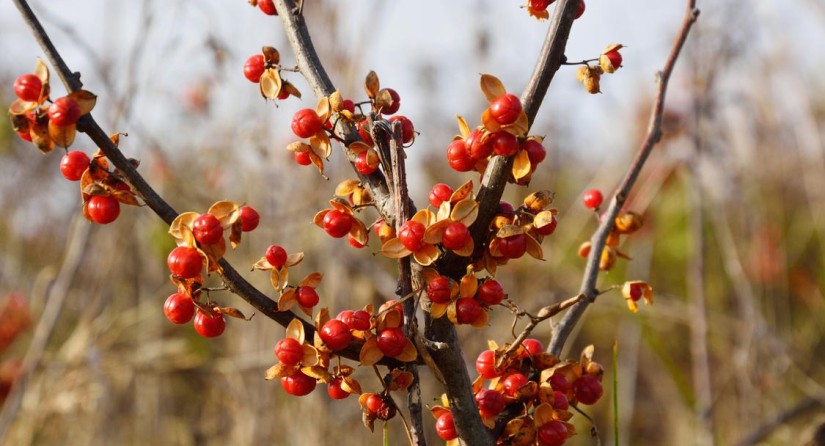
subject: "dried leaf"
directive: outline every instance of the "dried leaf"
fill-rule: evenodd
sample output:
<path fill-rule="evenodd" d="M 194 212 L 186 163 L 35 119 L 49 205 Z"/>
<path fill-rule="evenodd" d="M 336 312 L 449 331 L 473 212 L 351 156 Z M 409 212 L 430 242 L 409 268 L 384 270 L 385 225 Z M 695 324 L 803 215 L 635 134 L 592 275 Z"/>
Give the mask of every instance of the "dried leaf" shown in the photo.
<path fill-rule="evenodd" d="M 440 252 L 436 246 L 430 245 L 425 245 L 423 248 L 418 250 L 413 253 L 414 258 L 416 262 L 423 266 L 428 266 L 434 263 L 440 256 Z"/>
<path fill-rule="evenodd" d="M 430 308 L 431 317 L 435 318 L 439 318 L 443 316 L 447 311 L 449 305 L 445 303 L 433 303 Z"/>
<path fill-rule="evenodd" d="M 469 272 L 461 278 L 459 286 L 459 295 L 464 298 L 470 298 L 474 297 L 478 289 L 478 280 L 474 273 Z"/>
<path fill-rule="evenodd" d="M 220 271 L 221 268 L 218 262 L 224 255 L 226 251 L 226 243 L 222 238 L 220 242 L 208 245 L 204 245 L 199 249 L 203 252 L 207 259 L 207 272 Z"/>
<path fill-rule="evenodd" d="M 417 350 L 414 344 L 408 339 L 407 340 L 406 344 L 401 354 L 397 355 L 395 358 L 403 362 L 412 362 L 417 358 L 418 354 Z"/>
<path fill-rule="evenodd" d="M 231 307 L 220 307 L 220 310 L 222 314 L 235 318 L 246 320 L 248 321 L 249 319 L 245 317 L 245 315 L 238 309 Z"/>
<path fill-rule="evenodd" d="M 323 278 L 322 274 L 318 272 L 312 272 L 302 279 L 298 286 L 304 287 L 317 288 L 320 284 Z"/>
<path fill-rule="evenodd" d="M 231 247 L 234 249 L 240 244 L 242 236 L 242 223 L 240 219 L 234 223 L 230 228 L 230 232 L 229 239 Z"/>
<path fill-rule="evenodd" d="M 265 379 L 268 380 L 276 379 L 284 377 L 293 375 L 296 371 L 296 367 L 283 364 L 279 363 L 269 368 L 265 373 Z"/>
<path fill-rule="evenodd" d="M 438 244 L 442 242 L 443 233 L 447 226 L 453 223 L 450 220 L 446 219 L 437 222 L 429 226 L 425 231 L 423 242 L 430 244 Z"/>
<path fill-rule="evenodd" d="M 326 382 L 332 381 L 328 371 L 324 367 L 316 366 L 306 366 L 301 368 L 301 371 L 308 376 Z"/>
<path fill-rule="evenodd" d="M 316 113 L 320 119 L 323 124 L 328 121 L 330 117 L 332 112 L 329 99 L 328 97 L 321 97 L 318 101 L 316 108 Z"/>
<path fill-rule="evenodd" d="M 303 324 L 301 320 L 295 317 L 288 325 L 285 330 L 285 337 L 296 339 L 299 343 L 303 344 L 305 341 L 305 333 Z"/>
<path fill-rule="evenodd" d="M 375 104 L 376 108 L 383 111 L 392 107 L 393 101 L 392 96 L 387 89 L 381 89 L 378 93 L 375 99 Z"/>
<path fill-rule="evenodd" d="M 450 203 L 455 203 L 465 199 L 471 195 L 473 190 L 473 180 L 468 180 L 454 191 L 449 200 Z"/>
<path fill-rule="evenodd" d="M 505 88 L 500 80 L 494 76 L 487 74 L 482 74 L 480 82 L 481 89 L 488 101 L 488 102 L 492 102 L 499 97 L 507 93 Z"/>
<path fill-rule="evenodd" d="M 488 107 L 482 114 L 481 120 L 484 127 L 488 132 L 493 133 L 499 130 L 501 126 L 493 117 L 491 112 Z"/>
<path fill-rule="evenodd" d="M 470 324 L 475 328 L 483 328 L 487 326 L 489 322 L 489 315 L 486 311 L 482 311 L 482 312 L 478 318 Z"/>
<path fill-rule="evenodd" d="M 76 135 L 76 128 L 75 124 L 63 126 L 59 126 L 50 121 L 48 125 L 49 136 L 56 146 L 67 148 L 73 143 Z"/>
<path fill-rule="evenodd" d="M 459 132 L 462 138 L 465 139 L 468 137 L 471 132 L 469 127 L 466 121 L 462 116 L 458 115 L 456 115 L 456 116 L 458 123 L 459 128 Z"/>
<path fill-rule="evenodd" d="M 543 250 L 539 242 L 530 235 L 525 233 L 526 249 L 527 253 L 534 258 L 540 260 L 544 260 L 543 255 Z"/>
<path fill-rule="evenodd" d="M 319 363 L 319 353 L 316 348 L 311 345 L 307 343 L 302 343 L 303 356 L 301 362 L 303 364 L 307 366 L 313 366 Z"/>
<path fill-rule="evenodd" d="M 376 97 L 380 87 L 379 79 L 377 75 L 374 71 L 370 71 L 366 77 L 364 85 L 365 91 L 368 97 L 372 99 Z"/>
<path fill-rule="evenodd" d="M 348 146 L 348 147 L 352 153 L 357 155 L 358 154 L 366 151 L 371 150 L 371 147 L 362 141 L 356 141 L 352 143 Z"/>
<path fill-rule="evenodd" d="M 386 257 L 394 259 L 399 259 L 410 255 L 411 251 L 402 244 L 398 238 L 392 238 L 383 244 L 381 248 L 380 253 Z"/>
<path fill-rule="evenodd" d="M 296 141 L 292 143 L 291 143 L 287 146 L 287 150 L 294 152 L 304 152 L 311 151 L 311 146 L 301 141 Z"/>
<path fill-rule="evenodd" d="M 476 220 L 479 210 L 479 206 L 477 202 L 471 198 L 467 198 L 455 204 L 450 216 L 451 220 L 462 223 L 468 227 Z"/>
<path fill-rule="evenodd" d="M 270 281 L 271 285 L 275 290 L 279 291 L 283 290 L 288 282 L 288 269 L 284 268 L 280 269 L 274 268 L 270 271 Z"/>
<path fill-rule="evenodd" d="M 119 203 L 127 205 L 135 206 L 139 206 L 140 204 L 137 199 L 135 194 L 130 190 L 111 189 L 109 192 L 109 195 L 115 198 Z"/>
<path fill-rule="evenodd" d="M 506 225 L 499 230 L 496 234 L 496 238 L 504 238 L 525 233 L 524 229 L 520 226 L 516 225 Z"/>
<path fill-rule="evenodd" d="M 457 310 L 456 303 L 455 301 L 448 303 L 447 310 L 447 315 L 448 319 L 452 324 L 457 325 L 458 325 L 457 314 Z"/>
<path fill-rule="evenodd" d="M 315 214 L 313 218 L 313 223 L 317 226 L 323 229 L 324 227 L 323 222 L 324 216 L 332 209 L 324 209 Z"/>
<path fill-rule="evenodd" d="M 383 352 L 378 348 L 377 341 L 377 337 L 372 337 L 363 344 L 359 354 L 359 360 L 362 366 L 367 366 L 374 365 L 384 357 Z"/>
<path fill-rule="evenodd" d="M 343 109 L 343 99 L 340 91 L 336 90 L 336 91 L 332 93 L 329 97 L 329 104 L 332 110 L 337 113 Z"/>
<path fill-rule="evenodd" d="M 355 191 L 362 187 L 360 181 L 353 179 L 348 179 L 343 181 L 337 185 L 334 193 L 336 196 L 343 197 L 347 197 Z"/>
<path fill-rule="evenodd" d="M 517 137 L 524 137 L 529 129 L 529 121 L 525 111 L 523 109 L 519 114 L 517 120 L 513 123 L 503 127 L 505 131 L 512 134 Z"/>
<path fill-rule="evenodd" d="M 297 304 L 297 300 L 295 294 L 295 288 L 290 288 L 283 293 L 278 300 L 278 311 L 282 312 L 290 310 L 293 306 Z M 287 331 L 287 337 L 293 337 L 289 335 L 289 331 Z"/>
<path fill-rule="evenodd" d="M 51 152 L 54 148 L 54 143 L 49 135 L 49 128 L 48 124 L 43 124 L 36 122 L 31 126 L 30 135 L 32 138 L 32 143 L 44 154 Z"/>
<path fill-rule="evenodd" d="M 302 252 L 296 252 L 298 253 L 289 254 L 286 261 L 285 266 L 290 267 L 300 264 L 304 257 L 304 253 Z"/>
<path fill-rule="evenodd" d="M 553 409 L 551 405 L 547 403 L 543 403 L 535 407 L 534 418 L 536 425 L 541 426 L 548 422 L 553 421 Z"/>
<path fill-rule="evenodd" d="M 463 257 L 468 257 L 472 255 L 475 249 L 475 244 L 471 237 L 460 249 L 452 251 L 456 254 Z"/>
<path fill-rule="evenodd" d="M 369 232 L 366 227 L 364 223 L 358 219 L 353 219 L 353 223 L 349 234 L 352 238 L 362 245 L 366 245 L 368 242 Z"/>
<path fill-rule="evenodd" d="M 77 104 L 80 110 L 80 116 L 90 113 L 96 105 L 97 96 L 89 91 L 83 90 L 77 90 L 68 95 L 68 97 L 74 100 Z"/>
<path fill-rule="evenodd" d="M 289 82 L 284 80 L 282 84 L 282 90 L 288 92 L 289 94 L 298 98 L 301 98 L 301 94 L 299 90 L 292 84 Z"/>
<path fill-rule="evenodd" d="M 49 71 L 48 66 L 44 63 L 42 59 L 38 58 L 33 72 L 41 81 L 41 83 L 46 84 L 49 82 Z"/>
<path fill-rule="evenodd" d="M 239 220 L 240 216 L 240 211 L 239 213 L 240 206 L 236 203 L 232 201 L 219 201 L 210 206 L 207 212 L 217 218 L 221 223 L 222 228 L 226 229 L 230 227 Z"/>
<path fill-rule="evenodd" d="M 331 144 L 329 139 L 326 133 L 322 130 L 315 135 L 310 138 L 310 144 L 312 152 L 320 157 L 322 157 L 327 160 L 331 154 Z"/>
<path fill-rule="evenodd" d="M 264 71 L 259 80 L 259 86 L 262 96 L 267 99 L 273 100 L 277 99 L 283 86 L 283 82 L 279 73 L 275 68 L 269 68 Z"/>
<path fill-rule="evenodd" d="M 262 49 L 262 54 L 266 63 L 273 65 L 278 65 L 280 62 L 280 55 L 278 51 L 274 47 L 268 46 L 264 46 Z"/>
<path fill-rule="evenodd" d="M 531 171 L 531 165 L 528 154 L 526 150 L 519 150 L 513 162 L 512 171 L 513 177 L 517 180 L 526 177 Z"/>
<path fill-rule="evenodd" d="M 362 392 L 361 387 L 358 381 L 350 377 L 346 376 L 342 378 L 341 385 L 341 389 L 348 393 L 353 394 L 361 394 Z"/>
<path fill-rule="evenodd" d="M 200 215 L 196 212 L 185 212 L 178 215 L 170 225 L 168 232 L 174 239 L 182 239 L 188 237 L 188 234 L 191 234 L 191 229 L 193 221 Z"/>
<path fill-rule="evenodd" d="M 436 221 L 436 216 L 433 212 L 428 209 L 420 209 L 410 220 L 416 221 L 423 224 L 425 227 L 435 223 Z"/>

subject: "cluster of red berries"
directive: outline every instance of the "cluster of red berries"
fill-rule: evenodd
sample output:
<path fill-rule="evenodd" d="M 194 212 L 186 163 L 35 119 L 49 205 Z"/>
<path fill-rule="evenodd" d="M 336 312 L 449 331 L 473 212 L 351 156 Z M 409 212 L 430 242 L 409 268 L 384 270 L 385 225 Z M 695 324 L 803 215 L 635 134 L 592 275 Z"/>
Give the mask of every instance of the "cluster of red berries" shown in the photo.
<path fill-rule="evenodd" d="M 528 13 L 532 16 L 542 20 L 546 19 L 550 16 L 546 9 L 556 0 L 528 0 L 527 5 Z M 585 11 L 585 0 L 580 0 L 577 6 L 577 8 L 573 19 L 577 19 L 581 17 Z"/>
<path fill-rule="evenodd" d="M 194 319 L 193 325 L 197 333 L 203 337 L 210 338 L 219 336 L 224 332 L 226 325 L 225 317 L 218 307 L 211 308 L 211 316 L 206 309 L 196 307 L 192 297 L 180 291 L 169 296 L 165 302 L 163 308 L 165 316 L 174 324 L 185 324 Z"/>
<path fill-rule="evenodd" d="M 476 327 L 486 326 L 488 318 L 486 310 L 490 307 L 500 304 L 506 296 L 503 288 L 499 282 L 492 278 L 486 278 L 479 281 L 473 272 L 469 271 L 461 280 L 460 286 L 449 278 L 438 274 L 435 270 L 428 269 L 423 272 L 422 277 L 427 283 L 426 294 L 431 303 L 429 311 L 434 318 L 442 317 L 445 311 L 452 323 L 459 324 L 470 324 Z"/>

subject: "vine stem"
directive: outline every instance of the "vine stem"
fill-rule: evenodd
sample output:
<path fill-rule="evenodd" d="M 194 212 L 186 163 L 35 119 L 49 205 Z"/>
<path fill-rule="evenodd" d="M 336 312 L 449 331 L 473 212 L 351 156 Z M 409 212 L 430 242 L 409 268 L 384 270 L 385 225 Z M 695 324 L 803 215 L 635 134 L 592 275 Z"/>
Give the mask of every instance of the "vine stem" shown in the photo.
<path fill-rule="evenodd" d="M 658 74 L 658 87 L 646 135 L 634 160 L 620 185 L 614 194 L 610 204 L 602 218 L 600 225 L 591 238 L 592 247 L 588 258 L 579 293 L 587 297 L 572 307 L 553 328 L 551 341 L 547 351 L 559 356 L 569 336 L 589 305 L 596 298 L 596 286 L 599 270 L 599 260 L 608 235 L 613 228 L 615 219 L 625 202 L 654 146 L 660 141 L 662 133 L 661 128 L 664 109 L 664 103 L 669 80 L 691 28 L 698 18 L 699 11 L 696 7 L 696 0 L 688 0 L 680 30 L 670 52 L 663 69 Z"/>

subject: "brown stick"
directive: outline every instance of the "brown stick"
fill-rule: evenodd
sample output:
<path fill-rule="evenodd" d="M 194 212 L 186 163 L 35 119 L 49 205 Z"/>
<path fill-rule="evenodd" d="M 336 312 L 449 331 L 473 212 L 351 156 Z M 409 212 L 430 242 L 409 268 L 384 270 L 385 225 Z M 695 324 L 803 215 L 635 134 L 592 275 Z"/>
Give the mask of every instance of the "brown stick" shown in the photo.
<path fill-rule="evenodd" d="M 587 298 L 572 307 L 559 323 L 553 327 L 551 342 L 548 349 L 551 353 L 559 355 L 567 339 L 589 304 L 595 299 L 600 257 L 608 235 L 613 227 L 615 218 L 618 214 L 653 148 L 661 138 L 661 129 L 665 98 L 669 80 L 677 60 L 691 28 L 698 18 L 699 10 L 695 8 L 696 0 L 688 0 L 681 27 L 664 67 L 658 77 L 658 88 L 646 136 L 636 157 L 619 187 L 616 191 L 598 229 L 591 238 L 592 247 L 587 262 L 580 291 Z"/>

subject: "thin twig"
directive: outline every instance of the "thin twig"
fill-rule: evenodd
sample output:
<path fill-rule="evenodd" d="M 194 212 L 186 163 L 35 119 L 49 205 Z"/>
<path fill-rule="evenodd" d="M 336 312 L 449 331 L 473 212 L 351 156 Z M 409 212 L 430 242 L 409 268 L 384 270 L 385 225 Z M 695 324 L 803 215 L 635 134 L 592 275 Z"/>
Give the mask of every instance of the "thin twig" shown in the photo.
<path fill-rule="evenodd" d="M 695 8 L 695 0 L 688 0 L 682 25 L 663 69 L 658 75 L 658 88 L 646 136 L 636 157 L 619 187 L 615 193 L 599 227 L 591 238 L 591 249 L 587 262 L 580 290 L 587 298 L 572 308 L 553 329 L 551 342 L 548 350 L 554 354 L 559 355 L 569 336 L 586 309 L 596 296 L 596 284 L 598 277 L 600 257 L 608 235 L 613 227 L 615 218 L 621 209 L 653 148 L 661 138 L 661 129 L 664 110 L 664 103 L 669 80 L 675 65 L 689 32 L 699 15 L 699 10 Z"/>
<path fill-rule="evenodd" d="M 805 415 L 823 407 L 823 401 L 814 397 L 809 397 L 802 400 L 793 406 L 781 412 L 771 420 L 764 424 L 758 426 L 735 445 L 739 446 L 752 446 L 760 443 L 771 436 L 775 430 L 801 416 Z"/>

